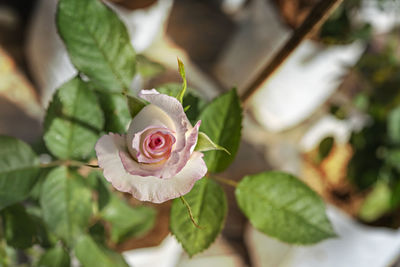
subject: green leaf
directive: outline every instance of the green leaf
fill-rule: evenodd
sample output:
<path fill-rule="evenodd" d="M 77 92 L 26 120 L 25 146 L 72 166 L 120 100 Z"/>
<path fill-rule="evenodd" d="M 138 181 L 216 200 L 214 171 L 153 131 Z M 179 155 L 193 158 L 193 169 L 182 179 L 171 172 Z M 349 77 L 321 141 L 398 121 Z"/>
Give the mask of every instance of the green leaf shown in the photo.
<path fill-rule="evenodd" d="M 26 211 L 23 205 L 17 204 L 7 208 L 2 211 L 3 226 L 4 236 L 7 244 L 15 248 L 21 249 L 25 249 L 31 247 L 35 243 L 36 239 L 36 229 L 34 220 L 29 215 Z"/>
<path fill-rule="evenodd" d="M 186 108 L 190 106 L 188 110 L 184 110 L 186 114 L 193 126 L 197 121 L 197 119 L 200 113 L 204 108 L 208 104 L 199 94 L 194 88 L 188 87 L 187 92 L 184 97 L 182 105 Z M 179 94 L 180 90 L 182 89 L 182 85 L 177 83 L 168 83 L 160 86 L 156 88 L 157 91 L 163 94 L 169 95 L 174 97 Z"/>
<path fill-rule="evenodd" d="M 27 211 L 34 223 L 36 230 L 36 237 L 35 237 L 38 244 L 43 248 L 49 248 L 53 246 L 58 240 L 54 235 L 50 233 L 45 224 L 43 220 L 43 218 L 31 213 L 28 208 L 28 210 Z"/>
<path fill-rule="evenodd" d="M 40 199 L 40 203 L 43 211 L 43 217 L 50 230 L 69 244 L 72 245 L 78 236 L 83 233 L 89 221 L 92 211 L 92 205 L 91 192 L 86 187 L 83 182 L 83 178 L 75 171 L 70 170 L 63 166 L 51 171 L 48 176 L 42 187 L 42 194 Z"/>
<path fill-rule="evenodd" d="M 334 144 L 334 138 L 332 137 L 327 137 L 323 139 L 319 145 L 318 154 L 318 161 L 320 162 L 327 157 L 330 153 Z"/>
<path fill-rule="evenodd" d="M 227 202 L 225 194 L 221 187 L 211 179 L 204 178 L 196 182 L 196 183 L 191 191 L 185 195 L 185 198 L 192 210 L 194 219 L 202 229 L 196 228 L 190 219 L 186 206 L 178 199 L 173 200 L 170 216 L 170 230 L 182 245 L 186 252 L 191 256 L 204 250 L 212 244 L 221 231 L 223 227 L 227 211 Z"/>
<path fill-rule="evenodd" d="M 178 60 L 177 58 L 178 64 L 179 72 L 181 76 L 183 81 L 181 90 L 179 92 L 176 97 L 181 103 L 183 103 L 183 99 L 187 88 L 187 83 L 184 66 L 183 62 L 178 58 Z"/>
<path fill-rule="evenodd" d="M 51 168 L 41 168 L 39 171 L 36 182 L 32 188 L 29 194 L 29 198 L 37 203 L 39 200 L 41 192 L 41 188 L 44 181 L 49 172 L 50 170 L 51 172 Z"/>
<path fill-rule="evenodd" d="M 392 191 L 391 198 L 390 203 L 391 201 L 391 208 L 392 210 L 397 209 L 400 205 L 400 181 L 396 181 L 398 182 L 393 186 Z"/>
<path fill-rule="evenodd" d="M 334 231 L 325 213 L 325 207 L 323 202 L 318 195 L 302 182 L 292 175 L 280 172 L 272 171 L 247 176 L 238 184 L 235 193 L 238 204 L 240 208 L 255 228 L 268 235 L 276 238 L 288 243 L 297 244 L 313 244 L 328 238 L 335 237 Z"/>
<path fill-rule="evenodd" d="M 385 152 L 385 162 L 389 165 L 394 168 L 399 172 L 400 172 L 400 149 L 390 149 L 386 151 Z"/>
<path fill-rule="evenodd" d="M 200 128 L 201 131 L 208 135 L 211 140 L 230 151 L 231 155 L 229 155 L 223 151 L 211 151 L 205 153 L 204 159 L 210 172 L 220 172 L 226 169 L 231 164 L 235 157 L 239 147 L 241 134 L 242 112 L 239 99 L 235 89 L 234 89 L 229 92 L 224 94 L 217 98 L 207 106 L 205 108 L 200 115 L 198 119 L 202 121 Z"/>
<path fill-rule="evenodd" d="M 335 105 L 334 104 L 330 106 L 330 111 L 329 109 L 330 114 L 332 114 L 336 119 L 343 120 L 347 118 L 348 116 L 346 109 L 343 106 Z"/>
<path fill-rule="evenodd" d="M 98 198 L 98 209 L 100 212 L 99 217 L 110 223 L 111 228 L 110 235 L 112 242 L 119 243 L 131 237 L 138 237 L 144 235 L 154 226 L 156 217 L 156 212 L 152 207 L 142 206 L 132 207 L 110 190 L 110 186 L 100 171 L 94 171 L 89 174 L 89 180 L 92 180 L 92 188 L 96 190 Z"/>
<path fill-rule="evenodd" d="M 205 133 L 201 132 L 199 132 L 198 136 L 198 140 L 195 149 L 197 151 L 203 151 L 220 150 L 225 151 L 229 156 L 230 154 L 230 152 L 226 149 L 214 143 Z"/>
<path fill-rule="evenodd" d="M 5 267 L 14 266 L 15 264 L 20 258 L 18 254 L 18 250 L 14 249 L 11 247 L 7 246 L 7 245 L 3 238 L 0 242 L 0 265 L 1 267 Z"/>
<path fill-rule="evenodd" d="M 39 261 L 37 266 L 40 267 L 69 267 L 70 265 L 70 258 L 68 253 L 62 247 L 58 246 L 53 248 L 46 251 L 41 257 Z"/>
<path fill-rule="evenodd" d="M 146 103 L 140 99 L 134 96 L 130 95 L 127 95 L 126 94 L 129 111 L 133 119 L 141 110 L 141 109 L 145 107 L 146 105 Z"/>
<path fill-rule="evenodd" d="M 359 93 L 354 97 L 353 102 L 354 106 L 358 109 L 362 111 L 366 112 L 370 104 L 370 100 L 368 95 L 366 92 L 363 92 Z"/>
<path fill-rule="evenodd" d="M 388 130 L 387 128 L 389 138 L 393 143 L 400 144 L 400 107 L 397 107 L 390 112 L 388 116 L 387 124 Z"/>
<path fill-rule="evenodd" d="M 107 233 L 102 221 L 99 221 L 97 222 L 89 228 L 89 231 L 88 231 L 90 235 L 96 243 L 103 244 L 105 245 L 107 241 Z"/>
<path fill-rule="evenodd" d="M 372 125 L 368 125 L 359 132 L 353 132 L 350 140 L 354 153 L 347 167 L 347 178 L 360 189 L 366 189 L 374 185 L 381 175 L 381 170 L 384 163 L 384 159 L 376 156 L 378 151 L 381 155 L 382 140 L 387 140 L 386 130 L 386 125 L 382 123 L 373 123 Z"/>
<path fill-rule="evenodd" d="M 108 183 L 104 177 L 101 171 L 95 170 L 90 173 L 85 181 L 88 183 L 90 180 L 90 184 L 89 186 L 97 192 L 98 204 L 98 210 L 101 211 L 110 203 L 112 195 L 109 184 Z"/>
<path fill-rule="evenodd" d="M 118 243 L 123 241 L 130 237 L 136 237 L 141 236 L 148 232 L 154 226 L 156 217 L 156 213 L 154 209 L 150 207 L 143 206 L 133 207 L 130 206 L 124 201 L 118 197 L 112 194 L 109 202 L 102 210 L 100 216 L 111 224 L 111 240 L 116 243 Z"/>
<path fill-rule="evenodd" d="M 124 260 L 122 256 L 100 245 L 96 244 L 92 238 L 88 235 L 84 235 L 79 239 L 74 248 L 75 254 L 78 260 L 79 260 L 83 267 L 128 267 L 128 264 Z"/>
<path fill-rule="evenodd" d="M 99 92 L 98 94 L 102 110 L 104 114 L 105 120 L 105 126 L 104 130 L 107 132 L 120 133 L 126 133 L 129 124 L 132 119 L 126 98 L 125 96 L 117 94 L 112 94 L 104 92 Z"/>
<path fill-rule="evenodd" d="M 363 220 L 367 222 L 371 222 L 376 220 L 386 213 L 391 210 L 391 190 L 387 184 L 383 182 L 377 183 L 364 201 L 359 212 L 359 217 Z"/>
<path fill-rule="evenodd" d="M 97 100 L 96 96 L 80 78 L 76 77 L 66 83 L 59 88 L 53 98 L 48 108 L 45 120 L 45 131 L 44 138 L 46 145 L 52 154 L 61 159 L 76 159 L 78 160 L 85 159 L 94 151 L 94 146 L 98 139 L 99 133 L 102 129 L 104 124 L 104 120 L 103 115 Z"/>
<path fill-rule="evenodd" d="M 130 41 L 129 35 L 125 27 L 116 14 L 99 0 L 60 0 L 58 5 L 57 14 L 57 21 L 58 31 L 65 44 L 71 60 L 76 68 L 87 76 L 95 83 L 106 90 L 116 92 L 127 91 L 129 88 L 135 73 L 135 53 Z"/>
<path fill-rule="evenodd" d="M 39 172 L 39 162 L 38 158 L 29 146 L 25 143 L 15 138 L 4 136 L 0 136 L 0 210 L 8 206 L 23 200 L 28 196 L 37 179 Z"/>
<path fill-rule="evenodd" d="M 141 76 L 145 78 L 151 78 L 156 76 L 160 74 L 165 71 L 165 67 L 158 63 L 153 61 L 142 55 L 137 55 L 136 59 L 137 65 L 137 69 Z"/>

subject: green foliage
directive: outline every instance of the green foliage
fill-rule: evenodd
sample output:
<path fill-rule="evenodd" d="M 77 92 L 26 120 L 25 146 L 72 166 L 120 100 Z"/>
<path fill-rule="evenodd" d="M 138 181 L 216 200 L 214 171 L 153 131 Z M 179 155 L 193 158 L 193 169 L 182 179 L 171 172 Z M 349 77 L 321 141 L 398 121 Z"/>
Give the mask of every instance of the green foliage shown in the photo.
<path fill-rule="evenodd" d="M 317 194 L 295 177 L 289 174 L 274 171 L 261 173 L 244 177 L 240 182 L 235 192 L 236 198 L 240 208 L 255 228 L 268 235 L 289 243 L 296 244 L 313 244 L 328 238 L 335 237 L 334 231 L 325 213 L 325 207 L 323 202 Z"/>
<path fill-rule="evenodd" d="M 111 224 L 111 241 L 118 243 L 124 241 L 128 238 L 141 236 L 147 233 L 154 226 L 156 217 L 156 211 L 150 207 L 142 206 L 132 207 L 127 204 L 121 199 L 114 195 L 111 195 L 110 202 L 102 209 L 100 217 L 105 220 Z"/>
<path fill-rule="evenodd" d="M 391 188 L 390 189 L 392 190 L 391 195 L 390 201 L 391 209 L 393 210 L 397 209 L 400 205 L 400 181 L 397 181 L 395 185 Z"/>
<path fill-rule="evenodd" d="M 12 137 L 0 136 L 0 210 L 8 206 L 23 200 L 26 198 L 34 185 L 37 179 L 39 172 L 39 161 L 37 157 L 30 147 L 25 143 Z"/>
<path fill-rule="evenodd" d="M 239 147 L 241 135 L 242 111 L 239 98 L 235 89 L 234 89 L 229 92 L 222 95 L 217 98 L 204 108 L 198 119 L 202 121 L 200 128 L 200 131 L 204 132 L 215 143 L 225 148 L 231 153 L 230 155 L 223 151 L 210 151 L 205 153 L 204 159 L 210 172 L 220 172 L 226 169 L 231 164 L 235 157 Z"/>
<path fill-rule="evenodd" d="M 41 188 L 44 181 L 47 176 L 48 172 L 52 169 L 48 168 L 41 168 L 39 171 L 38 176 L 36 182 L 32 188 L 29 194 L 29 198 L 37 203 L 39 200 L 41 192 Z"/>
<path fill-rule="evenodd" d="M 105 124 L 104 131 L 107 132 L 119 133 L 121 134 L 126 133 L 127 129 L 132 118 L 130 112 L 127 101 L 126 97 L 122 95 L 114 94 L 103 92 L 98 92 L 98 95 L 103 112 L 105 120 Z"/>
<path fill-rule="evenodd" d="M 373 8 L 379 8 L 384 12 L 393 13 L 393 7 L 396 7 L 395 0 L 344 0 L 341 5 L 337 8 L 320 29 L 319 36 L 322 42 L 329 44 L 347 44 L 357 40 L 367 41 L 373 38 L 373 27 L 367 22 L 360 21 L 358 18 L 357 13 L 361 12 L 363 5 L 367 5 Z"/>
<path fill-rule="evenodd" d="M 74 244 L 75 240 L 85 231 L 91 215 L 92 214 L 91 193 L 83 184 L 83 178 L 76 171 L 68 169 L 67 167 L 58 167 L 49 173 L 42 187 L 42 192 L 40 202 L 43 212 L 43 218 L 50 230 L 54 232 L 58 237 L 62 239 L 70 245 Z"/>
<path fill-rule="evenodd" d="M 223 147 L 219 146 L 219 145 L 214 143 L 205 133 L 199 131 L 197 143 L 195 149 L 197 151 L 203 151 L 221 150 L 225 152 L 229 155 L 230 155 L 230 152 L 226 149 Z"/>
<path fill-rule="evenodd" d="M 97 192 L 98 196 L 98 211 L 102 211 L 104 207 L 110 203 L 112 194 L 111 190 L 109 189 L 109 185 L 108 183 L 101 172 L 97 171 L 92 171 L 89 175 L 87 181 L 88 182 L 90 182 L 92 188 Z"/>
<path fill-rule="evenodd" d="M 46 225 L 43 220 L 41 212 L 40 214 L 33 214 L 28 208 L 27 211 L 31 218 L 35 227 L 36 231 L 35 243 L 39 244 L 42 248 L 49 248 L 53 246 L 57 241 L 56 237 L 51 233 L 48 230 Z"/>
<path fill-rule="evenodd" d="M 332 105 L 329 112 L 336 118 L 340 120 L 343 120 L 347 118 L 348 116 L 348 115 L 344 107 L 339 106 L 335 105 Z"/>
<path fill-rule="evenodd" d="M 130 95 L 126 95 L 127 99 L 128 107 L 132 118 L 133 118 L 140 112 L 142 108 L 146 106 L 146 103 L 142 100 L 134 96 Z"/>
<path fill-rule="evenodd" d="M 154 226 L 156 218 L 156 210 L 147 206 L 141 206 L 133 207 L 129 205 L 121 198 L 111 192 L 108 183 L 100 172 L 95 171 L 88 176 L 95 180 L 93 186 L 98 193 L 98 208 L 100 212 L 99 214 L 100 218 L 108 222 L 111 226 L 110 237 L 112 242 L 119 243 L 124 241 L 129 238 L 135 237 L 139 237 L 147 233 Z"/>
<path fill-rule="evenodd" d="M 37 230 L 36 229 L 34 220 L 31 217 L 26 211 L 23 205 L 19 204 L 15 204 L 15 205 L 8 207 L 2 211 L 1 216 L 3 223 L 3 230 L 5 239 L 7 244 L 15 248 L 21 249 L 25 249 L 31 247 L 36 241 Z"/>
<path fill-rule="evenodd" d="M 108 91 L 119 92 L 123 91 L 127 92 L 129 88 L 135 73 L 135 53 L 131 44 L 129 36 L 125 26 L 120 20 L 116 14 L 100 1 L 96 0 L 61 0 L 58 5 L 57 14 L 57 21 L 58 31 L 65 44 L 72 62 L 76 68 L 90 78 L 96 85 Z"/>
<path fill-rule="evenodd" d="M 102 244 L 105 245 L 107 241 L 107 233 L 104 224 L 100 221 L 99 221 L 94 224 L 95 225 L 90 226 L 89 231 L 88 231 L 90 235 L 96 243 Z"/>
<path fill-rule="evenodd" d="M 124 260 L 122 256 L 96 243 L 91 237 L 87 235 L 83 235 L 77 242 L 74 249 L 77 259 L 79 260 L 83 267 L 128 267 L 128 264 Z"/>
<path fill-rule="evenodd" d="M 5 267 L 12 266 L 12 265 L 16 260 L 17 256 L 16 254 L 16 250 L 13 249 L 7 246 L 5 241 L 4 240 L 0 240 L 0 265 L 1 267 Z"/>
<path fill-rule="evenodd" d="M 55 94 L 48 108 L 45 120 L 45 130 L 44 139 L 47 147 L 51 153 L 61 159 L 86 159 L 93 152 L 95 144 L 104 125 L 104 118 L 95 94 L 89 89 L 86 83 L 82 81 L 79 77 L 75 77 L 60 87 Z"/>
<path fill-rule="evenodd" d="M 321 142 L 319 146 L 318 153 L 318 158 L 319 162 L 326 158 L 330 153 L 334 144 L 334 138 L 332 137 L 325 137 Z"/>
<path fill-rule="evenodd" d="M 369 222 L 374 221 L 398 208 L 400 204 L 400 152 L 399 148 L 400 142 L 400 93 L 399 89 L 400 79 L 400 62 L 396 52 L 399 44 L 398 36 L 387 35 L 385 44 L 378 49 L 369 49 L 361 58 L 355 68 L 363 86 L 363 91 L 355 97 L 354 105 L 370 117 L 368 124 L 359 132 L 354 132 L 350 140 L 354 153 L 352 158 L 348 165 L 348 177 L 357 187 L 361 191 L 366 191 L 368 195 L 359 212 L 359 217 L 363 220 Z"/>
<path fill-rule="evenodd" d="M 198 117 L 203 109 L 208 104 L 194 88 L 188 87 L 183 99 L 183 107 L 188 108 L 187 112 L 185 109 L 185 112 L 190 122 L 194 125 L 197 121 Z M 182 89 L 182 85 L 178 83 L 166 83 L 156 88 L 158 92 L 174 97 L 179 94 L 180 90 Z"/>
<path fill-rule="evenodd" d="M 329 44 L 345 44 L 350 43 L 358 39 L 365 40 L 369 39 L 371 35 L 372 27 L 367 23 L 354 23 L 352 14 L 353 14 L 359 10 L 361 6 L 361 0 L 345 0 L 334 12 L 321 28 L 319 35 L 322 41 Z"/>
<path fill-rule="evenodd" d="M 68 252 L 65 250 L 60 246 L 56 246 L 56 247 L 50 249 L 45 252 L 40 259 L 37 265 L 39 267 L 69 267 L 70 265 L 70 258 Z"/>
<path fill-rule="evenodd" d="M 156 76 L 160 74 L 165 71 L 165 67 L 158 63 L 153 61 L 142 55 L 137 55 L 136 59 L 137 65 L 137 69 L 141 76 L 145 78 L 151 78 Z"/>
<path fill-rule="evenodd" d="M 383 183 L 384 182 L 380 182 L 375 185 L 371 192 L 364 201 L 358 215 L 363 220 L 367 222 L 371 222 L 376 220 L 386 213 L 391 210 L 391 191 L 387 184 Z"/>
<path fill-rule="evenodd" d="M 384 152 L 384 156 L 385 164 L 391 168 L 393 168 L 398 174 L 400 171 L 400 149 L 396 148 L 392 148 L 394 149 L 385 150 Z"/>
<path fill-rule="evenodd" d="M 194 218 L 201 228 L 201 229 L 195 227 L 190 218 L 186 207 L 181 201 L 180 199 L 173 200 L 170 217 L 170 230 L 182 245 L 186 252 L 191 256 L 204 250 L 209 247 L 221 231 L 223 227 L 227 211 L 227 202 L 225 194 L 221 187 L 211 179 L 204 178 L 196 182 L 193 188 L 185 197 L 192 210 Z"/>
<path fill-rule="evenodd" d="M 400 145 L 400 106 L 398 106 L 398 107 L 390 111 L 389 116 L 388 114 L 387 128 L 388 126 L 387 132 L 388 130 L 388 136 L 391 142 L 395 144 Z"/>
<path fill-rule="evenodd" d="M 359 189 L 366 189 L 373 185 L 379 178 L 381 168 L 384 166 L 383 159 L 376 156 L 379 149 L 382 145 L 382 141 L 385 137 L 385 126 L 379 123 L 374 124 L 366 127 L 361 131 L 357 133 L 353 133 L 350 142 L 354 150 L 353 156 L 348 165 L 347 172 L 348 177 Z"/>

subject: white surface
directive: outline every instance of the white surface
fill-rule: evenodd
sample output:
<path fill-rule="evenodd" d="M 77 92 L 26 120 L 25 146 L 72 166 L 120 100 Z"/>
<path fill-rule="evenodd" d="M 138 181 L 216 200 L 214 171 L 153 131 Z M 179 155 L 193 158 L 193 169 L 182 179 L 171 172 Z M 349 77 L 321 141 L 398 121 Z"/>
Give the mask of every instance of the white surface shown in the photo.
<path fill-rule="evenodd" d="M 157 0 L 156 3 L 149 7 L 144 9 L 139 9 L 132 11 L 125 8 L 119 6 L 110 2 L 108 4 L 120 17 L 126 26 L 130 35 L 132 44 L 138 54 L 142 52 L 149 47 L 157 36 L 162 30 L 164 24 L 170 12 L 174 0 Z"/>
<path fill-rule="evenodd" d="M 369 227 L 359 224 L 342 212 L 332 207 L 328 207 L 328 215 L 339 237 L 334 239 L 330 239 L 313 246 L 307 246 L 303 247 L 295 246 L 291 246 L 266 236 L 249 226 L 246 232 L 246 242 L 250 249 L 250 253 L 255 267 L 386 267 L 396 259 L 400 252 L 400 232 L 388 229 Z"/>
<path fill-rule="evenodd" d="M 162 243 L 159 247 L 138 249 L 128 251 L 123 253 L 123 255 L 128 264 L 133 267 L 172 267 L 176 265 L 183 251 L 181 246 L 173 236 L 169 235 Z"/>
<path fill-rule="evenodd" d="M 367 22 L 371 24 L 373 28 L 373 32 L 378 34 L 382 33 L 386 33 L 392 30 L 396 25 L 400 25 L 400 3 L 398 0 L 386 1 L 385 6 L 384 4 L 384 9 L 379 8 L 378 3 L 380 1 L 372 0 L 365 0 L 362 2 L 362 6 L 360 14 L 361 20 Z"/>
<path fill-rule="evenodd" d="M 222 3 L 222 10 L 226 13 L 230 14 L 234 14 L 235 12 L 239 11 L 240 7 L 241 9 L 244 4 L 245 4 L 245 0 L 223 0 Z"/>
<path fill-rule="evenodd" d="M 123 253 L 123 255 L 128 264 L 133 267 L 198 267 L 212 266 L 231 267 L 244 267 L 245 265 L 240 257 L 220 235 L 210 247 L 210 248 L 190 258 L 184 252 L 181 246 L 175 238 L 171 234 L 157 247 L 147 248 L 131 250 Z"/>
<path fill-rule="evenodd" d="M 43 0 L 38 2 L 32 21 L 30 30 L 28 34 L 27 47 L 27 54 L 29 67 L 33 75 L 33 77 L 40 89 L 42 98 L 42 104 L 46 106 L 56 88 L 77 74 L 77 72 L 70 62 L 62 42 L 56 32 L 55 17 L 55 13 L 57 2 L 56 0 Z"/>
<path fill-rule="evenodd" d="M 339 120 L 329 114 L 328 116 L 324 117 L 314 125 L 311 128 L 305 135 L 301 141 L 300 145 L 303 151 L 308 151 L 312 149 L 317 146 L 322 139 L 330 136 L 334 137 L 335 141 L 338 143 L 343 144 L 347 142 L 351 133 L 349 130 L 349 125 L 347 121 L 343 120 Z"/>
<path fill-rule="evenodd" d="M 251 103 L 253 112 L 257 120 L 268 130 L 275 132 L 284 130 L 294 126 L 304 120 L 332 94 L 341 82 L 341 78 L 347 71 L 347 67 L 355 64 L 363 51 L 364 47 L 361 43 L 356 42 L 352 44 L 343 46 L 332 46 L 321 50 L 320 46 L 311 41 L 306 40 L 298 47 L 282 66 L 254 96 Z"/>
<path fill-rule="evenodd" d="M 353 114 L 351 117 L 345 120 L 340 120 L 331 115 L 327 115 L 323 117 L 313 125 L 311 127 L 303 137 L 300 142 L 300 149 L 303 151 L 309 151 L 318 146 L 320 142 L 325 138 L 330 136 L 334 137 L 335 141 L 340 144 L 344 144 L 348 142 L 353 131 L 359 131 L 367 122 L 368 118 L 366 115 L 358 114 Z"/>

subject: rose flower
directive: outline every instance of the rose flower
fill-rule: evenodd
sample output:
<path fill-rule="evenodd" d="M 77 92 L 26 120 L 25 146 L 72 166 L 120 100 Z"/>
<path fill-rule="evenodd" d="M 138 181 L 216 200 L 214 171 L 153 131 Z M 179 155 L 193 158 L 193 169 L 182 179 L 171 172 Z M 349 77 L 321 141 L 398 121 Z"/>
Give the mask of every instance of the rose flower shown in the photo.
<path fill-rule="evenodd" d="M 203 154 L 194 150 L 198 137 L 200 122 L 199 120 L 193 128 L 187 117 L 180 102 L 174 97 L 158 93 L 155 89 L 150 90 L 141 90 L 139 96 L 150 103 L 137 114 L 131 122 L 126 135 L 110 134 L 102 136 L 98 141 L 95 147 L 99 165 L 103 170 L 105 178 L 119 191 L 131 193 L 138 200 L 159 203 L 184 195 L 191 190 L 195 182 L 206 174 L 207 168 L 203 159 Z"/>

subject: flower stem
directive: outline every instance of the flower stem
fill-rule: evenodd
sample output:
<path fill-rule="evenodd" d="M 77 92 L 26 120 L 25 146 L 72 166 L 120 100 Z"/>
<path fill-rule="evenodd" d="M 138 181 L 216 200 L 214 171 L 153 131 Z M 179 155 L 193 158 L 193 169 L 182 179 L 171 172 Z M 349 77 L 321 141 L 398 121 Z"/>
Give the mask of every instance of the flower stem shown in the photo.
<path fill-rule="evenodd" d="M 71 160 L 58 160 L 47 163 L 40 164 L 41 169 L 42 168 L 48 168 L 58 166 L 67 166 L 80 167 L 84 167 L 99 168 L 99 166 L 97 165 L 87 164 L 87 163 Z"/>
<path fill-rule="evenodd" d="M 221 177 L 213 176 L 210 178 L 212 178 L 218 181 L 231 186 L 236 188 L 238 185 L 239 184 L 235 181 Z"/>
<path fill-rule="evenodd" d="M 9 260 L 8 255 L 6 249 L 6 244 L 4 236 L 2 229 L 3 229 L 2 220 L 0 216 L 0 266 L 8 267 L 9 265 Z"/>
<path fill-rule="evenodd" d="M 199 229 L 201 229 L 203 228 L 199 226 L 194 219 L 192 211 L 190 206 L 187 202 L 183 196 L 181 196 L 180 199 L 181 199 L 183 204 L 185 205 L 187 209 L 191 220 L 195 227 Z"/>

